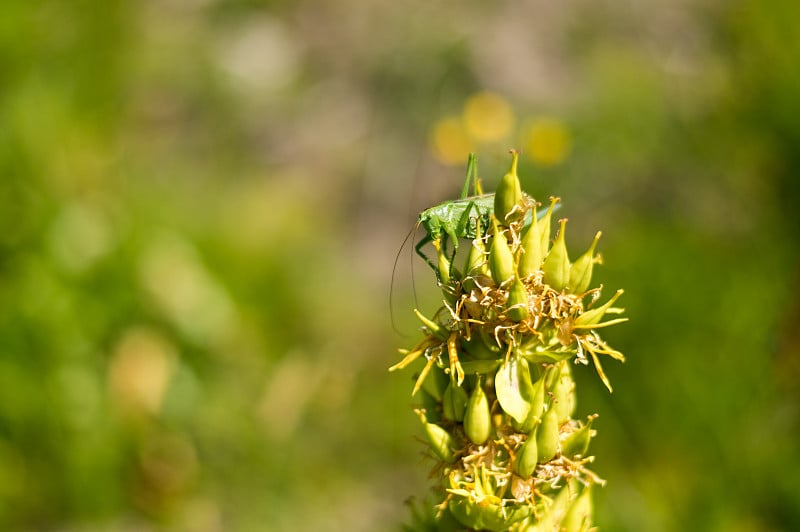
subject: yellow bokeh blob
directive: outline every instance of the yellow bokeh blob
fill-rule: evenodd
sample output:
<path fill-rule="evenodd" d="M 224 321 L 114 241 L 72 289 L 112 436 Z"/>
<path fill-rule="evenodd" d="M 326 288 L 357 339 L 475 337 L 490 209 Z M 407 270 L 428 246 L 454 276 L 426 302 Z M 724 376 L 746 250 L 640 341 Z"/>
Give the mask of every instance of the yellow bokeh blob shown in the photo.
<path fill-rule="evenodd" d="M 498 141 L 508 136 L 514 124 L 514 115 L 510 105 L 503 97 L 491 92 L 483 91 L 474 94 L 466 101 L 463 111 L 463 119 L 466 130 L 470 137 L 482 142 L 489 142 Z"/>
<path fill-rule="evenodd" d="M 528 154 L 534 162 L 542 166 L 554 166 L 563 162 L 569 154 L 571 147 L 571 140 L 569 132 L 563 122 L 553 118 L 540 118 L 533 122 L 529 128 L 525 140 Z"/>
<path fill-rule="evenodd" d="M 447 117 L 436 122 L 432 129 L 430 140 L 430 146 L 435 157 L 444 164 L 451 165 L 463 165 L 467 159 L 469 154 L 473 150 L 471 141 L 464 128 L 461 120 L 455 117 Z"/>

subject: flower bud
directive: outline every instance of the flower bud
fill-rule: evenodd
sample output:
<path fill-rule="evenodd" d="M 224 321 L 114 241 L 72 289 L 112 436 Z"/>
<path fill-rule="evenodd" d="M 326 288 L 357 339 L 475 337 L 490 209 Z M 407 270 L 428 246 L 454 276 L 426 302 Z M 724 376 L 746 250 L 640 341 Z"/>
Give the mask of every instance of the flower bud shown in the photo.
<path fill-rule="evenodd" d="M 417 317 L 430 332 L 434 336 L 444 341 L 449 337 L 448 331 L 443 327 L 434 321 L 424 316 L 418 309 L 414 309 L 413 311 Z"/>
<path fill-rule="evenodd" d="M 560 221 L 560 229 L 558 235 L 543 264 L 542 269 L 544 273 L 543 281 L 554 289 L 559 290 L 563 289 L 569 281 L 570 265 L 565 240 L 565 234 L 566 218 Z"/>
<path fill-rule="evenodd" d="M 520 426 L 520 432 L 527 433 L 531 433 L 542 419 L 542 414 L 544 406 L 545 384 L 546 377 L 543 374 L 536 382 L 532 384 L 532 391 L 530 401 L 530 407 L 527 418 Z"/>
<path fill-rule="evenodd" d="M 489 254 L 489 265 L 492 278 L 498 286 L 505 282 L 514 276 L 514 258 L 503 231 L 499 229 L 498 224 L 493 220 L 493 237 Z"/>
<path fill-rule="evenodd" d="M 571 417 L 574 412 L 576 406 L 575 389 L 575 383 L 573 379 L 568 365 L 564 364 L 559 377 L 554 384 L 552 392 L 553 393 L 554 405 L 559 423 L 562 423 Z"/>
<path fill-rule="evenodd" d="M 540 233 L 540 242 L 541 256 L 545 257 L 548 253 L 550 245 L 550 237 L 552 213 L 554 212 L 557 204 L 560 200 L 559 198 L 551 197 L 550 200 L 550 204 L 546 213 L 539 221 Z"/>
<path fill-rule="evenodd" d="M 553 405 L 551 404 L 544 416 L 537 432 L 538 459 L 539 463 L 544 463 L 549 461 L 558 453 L 559 435 L 559 426 L 557 412 Z"/>
<path fill-rule="evenodd" d="M 519 448 L 516 455 L 514 465 L 514 470 L 516 474 L 525 479 L 529 478 L 533 473 L 538 462 L 538 456 L 537 439 L 535 433 L 530 435 L 526 441 Z"/>
<path fill-rule="evenodd" d="M 578 455 L 585 457 L 589 447 L 590 441 L 596 431 L 591 430 L 591 426 L 596 416 L 589 416 L 587 423 L 574 432 L 567 436 L 561 443 L 562 453 L 564 456 L 571 457 Z"/>
<path fill-rule="evenodd" d="M 589 529 L 591 525 L 592 511 L 591 490 L 591 486 L 586 486 L 581 492 L 572 502 L 561 523 L 561 529 L 565 532 L 582 532 Z"/>
<path fill-rule="evenodd" d="M 507 316 L 514 321 L 521 321 L 527 318 L 529 314 L 528 304 L 529 300 L 527 291 L 524 285 L 517 276 L 509 291 Z"/>
<path fill-rule="evenodd" d="M 489 269 L 486 257 L 486 248 L 481 234 L 480 219 L 476 223 L 476 238 L 473 240 L 468 253 L 464 269 L 464 279 L 463 284 L 466 291 L 472 290 L 476 285 L 473 277 L 481 275 L 489 276 Z"/>
<path fill-rule="evenodd" d="M 511 168 L 501 179 L 495 192 L 494 211 L 495 215 L 502 225 L 506 225 L 513 220 L 522 216 L 523 212 L 523 196 L 519 179 L 517 175 L 517 165 L 519 153 L 515 150 L 511 150 L 512 158 Z"/>
<path fill-rule="evenodd" d="M 541 244 L 543 223 L 537 220 L 534 206 L 531 224 L 527 230 L 522 236 L 521 245 L 523 252 L 520 258 L 519 267 L 519 272 L 521 276 L 526 277 L 538 271 L 541 265 L 547 249 L 543 249 Z M 547 241 L 547 237 L 545 237 L 545 242 Z"/>
<path fill-rule="evenodd" d="M 608 302 L 597 308 L 588 310 L 584 312 L 574 320 L 574 328 L 588 328 L 599 323 L 605 314 L 611 307 L 611 305 L 625 292 L 620 288 Z"/>
<path fill-rule="evenodd" d="M 592 243 L 587 251 L 577 259 L 570 269 L 569 280 L 569 286 L 572 292 L 576 294 L 582 294 L 587 290 L 591 282 L 593 267 L 596 260 L 594 256 L 594 251 L 598 241 L 602 233 L 598 231 Z"/>
<path fill-rule="evenodd" d="M 481 445 L 487 441 L 490 435 L 491 427 L 491 419 L 490 408 L 487 397 L 481 386 L 481 378 L 479 378 L 471 395 L 467 404 L 464 416 L 464 429 L 467 436 L 474 444 Z"/>
<path fill-rule="evenodd" d="M 454 421 L 461 422 L 464 418 L 465 411 L 468 400 L 467 392 L 452 379 L 443 394 L 442 402 L 443 414 L 445 418 Z"/>
<path fill-rule="evenodd" d="M 449 463 L 453 463 L 456 457 L 452 449 L 453 442 L 451 434 L 440 426 L 434 423 L 424 422 L 426 437 L 435 455 L 444 462 Z"/>

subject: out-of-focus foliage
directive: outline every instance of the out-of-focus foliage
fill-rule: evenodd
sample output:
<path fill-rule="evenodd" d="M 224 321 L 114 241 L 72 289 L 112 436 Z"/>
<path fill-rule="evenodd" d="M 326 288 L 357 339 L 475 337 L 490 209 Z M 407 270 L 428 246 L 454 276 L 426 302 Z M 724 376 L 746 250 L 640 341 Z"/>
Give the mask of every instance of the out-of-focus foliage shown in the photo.
<path fill-rule="evenodd" d="M 585 248 L 598 226 L 604 230 L 597 280 L 627 289 L 622 301 L 632 322 L 607 335 L 629 360 L 607 370 L 616 390 L 610 397 L 591 371 L 578 371 L 579 415 L 599 410 L 596 470 L 610 482 L 596 493 L 597 523 L 603 530 L 795 530 L 800 527 L 799 307 L 800 95 L 800 6 L 788 0 L 610 2 L 404 2 L 209 0 L 7 1 L 0 6 L 0 529 L 17 530 L 379 530 L 410 517 L 401 501 L 426 489 L 417 422 L 408 412 L 408 384 L 385 373 L 403 339 L 391 331 L 387 302 L 394 255 L 420 209 L 456 194 L 464 173 L 459 154 L 476 149 L 485 185 L 492 190 L 511 146 L 523 148 L 522 186 L 535 197 L 562 196 L 574 246 Z M 413 336 L 411 273 L 404 253 L 394 282 L 396 327 Z M 421 305 L 433 277 L 419 261 L 414 274 Z"/>

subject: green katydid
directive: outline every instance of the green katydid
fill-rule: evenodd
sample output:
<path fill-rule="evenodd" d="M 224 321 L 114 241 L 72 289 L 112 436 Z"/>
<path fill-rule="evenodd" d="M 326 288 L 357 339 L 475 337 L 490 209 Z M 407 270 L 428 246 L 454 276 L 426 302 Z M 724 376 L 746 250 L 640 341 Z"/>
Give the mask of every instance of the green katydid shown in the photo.
<path fill-rule="evenodd" d="M 415 250 L 437 274 L 439 269 L 432 259 L 423 253 L 422 249 L 427 243 L 432 243 L 436 246 L 444 245 L 448 239 L 453 249 L 450 262 L 456 254 L 459 239 L 475 239 L 482 228 L 489 229 L 494 212 L 495 193 L 483 194 L 477 175 L 477 160 L 475 154 L 469 153 L 466 177 L 459 199 L 447 201 L 423 211 L 419 216 L 416 227 L 422 226 L 427 233 L 415 246 Z M 532 209 L 527 211 L 524 226 L 527 227 L 532 222 Z M 534 200 L 529 195 L 522 193 L 526 203 L 533 204 Z M 539 218 L 545 215 L 546 211 L 542 210 L 539 214 Z M 468 195 L 471 187 L 474 195 Z"/>

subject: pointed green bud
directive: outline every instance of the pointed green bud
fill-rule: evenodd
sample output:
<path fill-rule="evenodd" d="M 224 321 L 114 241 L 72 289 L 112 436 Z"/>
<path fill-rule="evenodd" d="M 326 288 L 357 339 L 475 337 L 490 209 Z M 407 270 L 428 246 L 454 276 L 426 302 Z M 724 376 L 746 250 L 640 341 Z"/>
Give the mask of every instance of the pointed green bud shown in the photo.
<path fill-rule="evenodd" d="M 519 153 L 515 150 L 511 150 L 512 158 L 511 166 L 508 172 L 502 177 L 495 194 L 494 209 L 495 215 L 500 223 L 507 226 L 509 222 L 513 221 L 523 215 L 523 196 L 519 179 L 517 175 L 517 165 Z"/>
<path fill-rule="evenodd" d="M 540 230 L 540 242 L 541 256 L 545 257 L 548 253 L 550 246 L 551 218 L 556 206 L 560 199 L 555 197 L 550 197 L 550 204 L 546 213 L 539 222 Z"/>
<path fill-rule="evenodd" d="M 590 529 L 593 511 L 591 497 L 591 486 L 586 486 L 581 492 L 573 501 L 562 521 L 560 530 L 567 532 L 583 532 Z"/>
<path fill-rule="evenodd" d="M 538 271 L 542 264 L 543 259 L 546 253 L 546 249 L 543 249 L 541 244 L 543 223 L 537 220 L 536 210 L 533 206 L 533 212 L 532 221 L 527 231 L 523 234 L 521 242 L 522 253 L 519 264 L 519 272 L 521 276 L 525 277 Z M 545 237 L 545 242 L 547 241 L 547 237 Z"/>
<path fill-rule="evenodd" d="M 574 328 L 588 328 L 599 323 L 605 314 L 615 302 L 624 292 L 621 288 L 615 294 L 608 302 L 597 308 L 588 310 L 584 312 L 574 320 Z"/>
<path fill-rule="evenodd" d="M 437 323 L 430 319 L 424 316 L 418 309 L 414 309 L 413 311 L 417 317 L 430 332 L 433 335 L 441 340 L 445 341 L 449 336 L 448 331 L 443 327 Z"/>
<path fill-rule="evenodd" d="M 558 451 L 559 437 L 559 426 L 557 412 L 551 403 L 551 407 L 547 410 L 537 431 L 538 458 L 539 463 L 544 463 L 549 461 L 554 458 Z"/>
<path fill-rule="evenodd" d="M 598 241 L 602 233 L 598 231 L 592 243 L 587 251 L 577 259 L 570 269 L 569 282 L 569 286 L 572 292 L 576 294 L 582 294 L 587 290 L 591 282 L 593 267 L 595 261 L 594 252 Z"/>
<path fill-rule="evenodd" d="M 443 395 L 442 402 L 443 414 L 445 418 L 454 421 L 461 422 L 464 418 L 465 411 L 468 400 L 468 396 L 465 390 L 454 381 L 456 380 L 451 380 Z"/>
<path fill-rule="evenodd" d="M 435 455 L 444 462 L 448 463 L 452 463 L 457 459 L 452 449 L 453 445 L 452 435 L 443 428 L 436 424 L 425 421 L 423 417 L 425 433 L 427 439 Z"/>
<path fill-rule="evenodd" d="M 532 475 L 538 462 L 538 448 L 535 434 L 531 434 L 523 444 L 519 448 L 515 457 L 514 468 L 515 473 L 522 478 L 527 479 Z"/>
<path fill-rule="evenodd" d="M 514 321 L 521 321 L 525 319 L 529 316 L 528 304 L 529 300 L 527 291 L 524 285 L 519 278 L 516 278 L 509 291 L 508 306 L 507 316 Z"/>
<path fill-rule="evenodd" d="M 560 229 L 558 235 L 543 264 L 542 269 L 544 273 L 543 281 L 554 289 L 559 290 L 563 289 L 569 281 L 570 264 L 565 241 L 565 229 L 567 218 L 560 220 Z"/>
<path fill-rule="evenodd" d="M 546 378 L 543 374 L 532 386 L 532 391 L 530 401 L 530 409 L 527 417 L 524 423 L 519 427 L 521 432 L 530 434 L 534 430 L 541 420 L 544 406 L 545 388 L 545 382 Z"/>
<path fill-rule="evenodd" d="M 592 423 L 597 416 L 589 416 L 587 423 L 566 437 L 561 444 L 562 452 L 563 455 L 571 458 L 577 455 L 584 457 L 586 456 L 591 439 L 595 432 L 591 428 Z"/>
<path fill-rule="evenodd" d="M 480 219 L 476 223 L 476 238 L 472 241 L 464 268 L 464 288 L 469 291 L 475 288 L 474 276 L 483 275 L 489 275 L 489 269 L 486 257 L 486 249 L 482 237 L 480 223 Z"/>
<path fill-rule="evenodd" d="M 562 423 L 571 417 L 575 410 L 576 404 L 575 391 L 575 383 L 572 377 L 569 367 L 566 363 L 561 363 L 563 364 L 560 376 L 553 386 L 552 394 L 553 392 L 554 405 L 559 423 Z"/>
<path fill-rule="evenodd" d="M 467 436 L 474 444 L 481 445 L 487 441 L 490 435 L 491 427 L 491 414 L 488 399 L 481 385 L 481 378 L 479 378 L 467 404 L 464 416 L 464 429 Z"/>
<path fill-rule="evenodd" d="M 514 276 L 514 258 L 504 233 L 500 230 L 496 221 L 493 221 L 493 236 L 489 254 L 489 265 L 492 278 L 498 286 L 505 282 Z"/>

